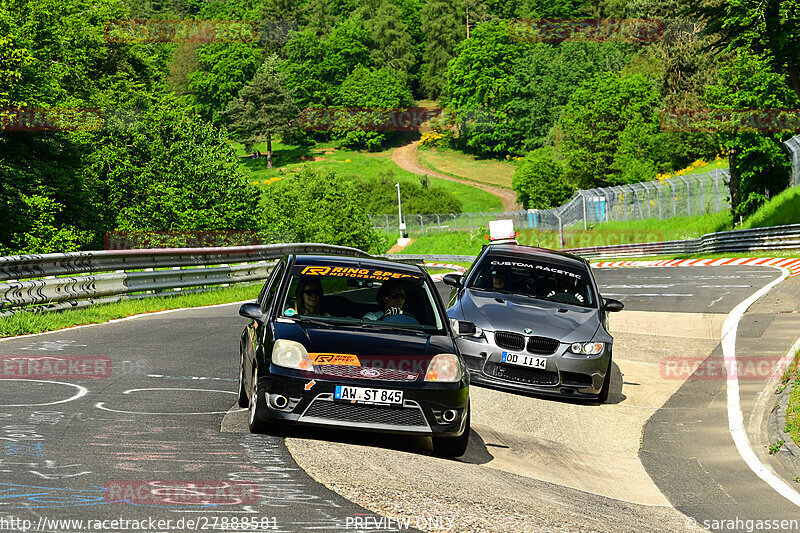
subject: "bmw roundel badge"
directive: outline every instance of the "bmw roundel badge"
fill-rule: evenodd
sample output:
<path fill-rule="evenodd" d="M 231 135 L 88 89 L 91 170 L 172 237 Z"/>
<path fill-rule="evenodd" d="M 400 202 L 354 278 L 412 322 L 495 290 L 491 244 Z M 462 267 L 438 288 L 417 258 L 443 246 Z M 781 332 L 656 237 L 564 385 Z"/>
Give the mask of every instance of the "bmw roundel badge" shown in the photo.
<path fill-rule="evenodd" d="M 522 331 L 526 334 L 532 334 L 532 329 L 528 328 L 526 328 Z"/>

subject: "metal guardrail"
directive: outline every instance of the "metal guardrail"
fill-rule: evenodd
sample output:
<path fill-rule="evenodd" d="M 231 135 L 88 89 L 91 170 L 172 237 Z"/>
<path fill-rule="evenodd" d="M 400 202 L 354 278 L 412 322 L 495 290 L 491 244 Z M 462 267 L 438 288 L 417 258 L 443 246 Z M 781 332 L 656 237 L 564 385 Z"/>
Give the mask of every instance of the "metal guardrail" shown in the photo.
<path fill-rule="evenodd" d="M 367 253 L 355 248 L 313 243 L 301 243 L 221 248 L 186 248 L 83 252 L 0 257 L 0 310 L 32 306 L 70 302 L 70 305 L 56 305 L 52 310 L 77 307 L 80 300 L 150 291 L 202 287 L 266 279 L 269 268 L 265 261 L 279 258 L 292 253 L 315 253 L 372 257 Z"/>
<path fill-rule="evenodd" d="M 0 257 L 0 315 L 16 309 L 37 310 L 58 310 L 89 305 L 110 296 L 124 297 L 144 292 L 202 287 L 261 280 L 267 277 L 270 266 L 265 262 L 293 253 L 311 253 L 374 257 L 356 248 L 311 243 L 219 248 L 158 249 L 86 252 Z M 800 224 L 767 228 L 736 230 L 709 234 L 696 239 L 569 249 L 561 250 L 592 259 L 706 253 L 735 253 L 765 250 L 800 249 Z M 391 259 L 409 263 L 421 263 L 427 261 L 450 261 L 473 262 L 476 256 L 462 255 L 420 255 L 392 254 Z"/>
<path fill-rule="evenodd" d="M 588 259 L 595 259 L 685 254 L 714 253 L 735 253 L 768 250 L 800 250 L 800 224 L 766 228 L 735 230 L 708 234 L 699 238 L 677 241 L 670 241 L 562 249 L 560 251 L 582 256 Z M 428 260 L 447 261 L 473 261 L 477 256 L 449 255 L 394 255 L 390 257 L 409 262 L 420 262 Z"/>

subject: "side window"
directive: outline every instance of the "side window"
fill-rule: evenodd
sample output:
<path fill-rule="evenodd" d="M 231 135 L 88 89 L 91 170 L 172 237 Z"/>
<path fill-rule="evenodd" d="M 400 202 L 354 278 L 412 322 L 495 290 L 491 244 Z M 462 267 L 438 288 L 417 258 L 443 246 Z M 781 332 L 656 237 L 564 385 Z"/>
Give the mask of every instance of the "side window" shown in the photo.
<path fill-rule="evenodd" d="M 281 260 L 276 266 L 269 281 L 265 286 L 259 298 L 259 303 L 261 307 L 262 311 L 267 311 L 279 287 L 283 272 L 286 264 Z"/>

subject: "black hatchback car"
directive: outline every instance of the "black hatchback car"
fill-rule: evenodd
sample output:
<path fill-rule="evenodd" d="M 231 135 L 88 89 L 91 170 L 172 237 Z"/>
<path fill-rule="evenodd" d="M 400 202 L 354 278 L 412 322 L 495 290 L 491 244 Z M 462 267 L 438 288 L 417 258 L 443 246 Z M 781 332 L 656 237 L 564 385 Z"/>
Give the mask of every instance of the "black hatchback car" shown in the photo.
<path fill-rule="evenodd" d="M 601 297 L 589 263 L 581 257 L 556 251 L 513 244 L 487 245 L 464 277 L 449 273 L 442 280 L 455 289 L 452 293 L 448 314 L 453 320 L 468 321 L 478 330 L 472 335 L 457 338 L 459 347 L 475 383 L 482 383 L 505 389 L 607 401 L 610 387 L 613 339 L 608 330 L 607 313 L 622 310 L 622 302 Z"/>
<path fill-rule="evenodd" d="M 429 275 L 420 267 L 378 259 L 331 256 L 287 256 L 277 264 L 255 303 L 242 304 L 240 315 L 251 319 L 240 338 L 239 406 L 249 408 L 249 427 L 254 433 L 275 422 L 431 436 L 436 454 L 459 457 L 466 449 L 470 427 L 469 398 L 469 374 L 459 352 L 445 309 Z M 457 325 L 465 332 L 475 331 L 466 323 Z"/>

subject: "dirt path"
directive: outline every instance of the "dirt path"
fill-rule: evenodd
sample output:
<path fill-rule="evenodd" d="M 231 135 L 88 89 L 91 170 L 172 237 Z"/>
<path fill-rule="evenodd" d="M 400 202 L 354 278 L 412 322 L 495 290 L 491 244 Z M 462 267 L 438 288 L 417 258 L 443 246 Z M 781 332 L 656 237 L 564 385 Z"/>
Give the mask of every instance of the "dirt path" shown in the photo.
<path fill-rule="evenodd" d="M 416 156 L 416 152 L 419 141 L 400 147 L 394 149 L 392 153 L 392 161 L 403 169 L 418 175 L 426 174 L 430 176 L 464 184 L 481 189 L 495 196 L 501 200 L 504 211 L 513 211 L 522 209 L 521 205 L 516 202 L 516 193 L 512 190 L 479 183 L 464 179 L 456 178 L 436 172 L 425 167 L 419 162 Z"/>

